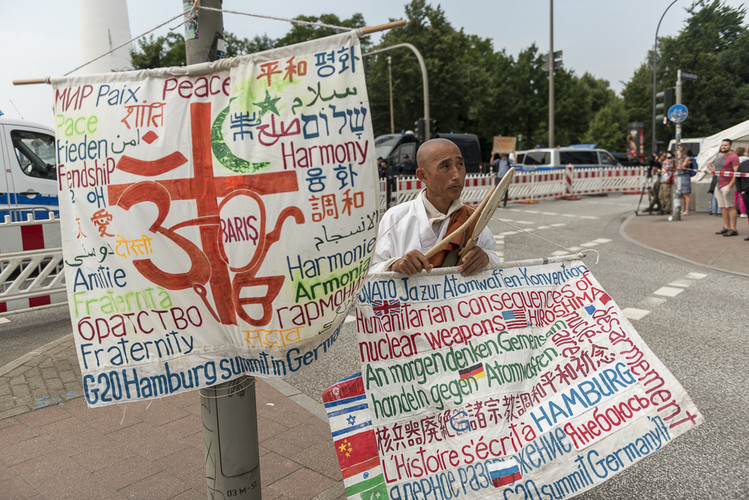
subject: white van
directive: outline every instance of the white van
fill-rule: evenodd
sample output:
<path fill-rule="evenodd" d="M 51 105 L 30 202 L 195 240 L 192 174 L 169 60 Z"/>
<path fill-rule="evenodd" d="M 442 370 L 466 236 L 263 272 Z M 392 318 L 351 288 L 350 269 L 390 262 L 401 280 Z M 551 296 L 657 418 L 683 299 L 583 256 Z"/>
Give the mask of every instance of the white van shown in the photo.
<path fill-rule="evenodd" d="M 685 147 L 688 156 L 696 157 L 699 155 L 704 138 L 684 138 L 680 140 L 680 144 Z M 669 143 L 668 147 L 668 151 L 674 151 L 676 145 L 675 140 L 672 139 Z"/>
<path fill-rule="evenodd" d="M 0 222 L 4 221 L 6 215 L 10 215 L 12 221 L 26 220 L 28 214 L 33 214 L 35 219 L 48 219 L 50 213 L 58 214 L 58 201 L 56 148 L 54 130 L 46 126 L 25 121 L 12 119 L 0 116 L 0 174 Z"/>
<path fill-rule="evenodd" d="M 559 148 L 541 148 L 516 152 L 515 167 L 520 167 L 524 170 L 549 170 L 557 168 L 564 168 L 571 164 L 576 168 L 595 167 L 616 167 L 621 166 L 611 153 L 603 149 L 582 147 L 563 147 Z"/>

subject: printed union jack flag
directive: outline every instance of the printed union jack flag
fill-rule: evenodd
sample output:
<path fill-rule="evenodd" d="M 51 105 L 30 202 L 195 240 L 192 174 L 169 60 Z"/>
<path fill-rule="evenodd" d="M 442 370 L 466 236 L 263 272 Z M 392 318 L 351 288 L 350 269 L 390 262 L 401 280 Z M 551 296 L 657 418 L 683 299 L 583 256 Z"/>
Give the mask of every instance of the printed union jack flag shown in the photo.
<path fill-rule="evenodd" d="M 511 329 L 516 328 L 524 328 L 528 325 L 527 316 L 525 311 L 521 309 L 515 309 L 517 310 L 503 311 L 502 316 L 507 325 L 507 327 Z"/>
<path fill-rule="evenodd" d="M 375 316 L 391 315 L 395 315 L 400 313 L 401 309 L 401 305 L 400 300 L 396 299 L 397 300 L 376 300 L 372 301 L 372 305 Z"/>

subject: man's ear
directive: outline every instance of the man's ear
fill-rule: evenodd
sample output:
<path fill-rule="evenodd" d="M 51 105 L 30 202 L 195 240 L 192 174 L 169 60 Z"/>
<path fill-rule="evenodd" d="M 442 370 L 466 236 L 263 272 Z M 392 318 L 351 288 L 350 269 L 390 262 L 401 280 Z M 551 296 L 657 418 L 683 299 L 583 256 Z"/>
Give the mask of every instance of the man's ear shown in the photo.
<path fill-rule="evenodd" d="M 415 172 L 417 177 L 421 182 L 425 182 L 425 174 L 422 168 L 421 167 L 417 167 L 416 172 Z"/>

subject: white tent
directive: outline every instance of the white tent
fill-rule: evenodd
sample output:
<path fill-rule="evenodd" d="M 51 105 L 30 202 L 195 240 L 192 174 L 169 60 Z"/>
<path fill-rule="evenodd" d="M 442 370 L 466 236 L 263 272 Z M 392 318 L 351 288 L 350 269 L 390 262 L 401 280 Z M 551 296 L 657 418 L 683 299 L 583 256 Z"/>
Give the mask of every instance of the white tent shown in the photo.
<path fill-rule="evenodd" d="M 734 148 L 736 148 L 738 143 L 745 143 L 749 142 L 749 120 L 747 120 L 715 134 L 705 138 L 700 148 L 700 152 L 696 158 L 700 169 L 706 168 L 708 163 L 718 154 L 721 143 L 723 139 L 731 139 L 734 143 Z M 701 180 L 705 173 L 699 173 L 695 180 Z"/>

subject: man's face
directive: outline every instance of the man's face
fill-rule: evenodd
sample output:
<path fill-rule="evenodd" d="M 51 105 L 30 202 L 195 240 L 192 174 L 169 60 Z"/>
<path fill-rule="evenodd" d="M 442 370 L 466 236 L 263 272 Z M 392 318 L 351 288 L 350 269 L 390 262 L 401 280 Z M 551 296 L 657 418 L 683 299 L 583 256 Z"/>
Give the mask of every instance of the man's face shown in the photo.
<path fill-rule="evenodd" d="M 722 141 L 720 148 L 720 152 L 725 153 L 729 152 L 731 148 L 731 144 L 727 141 Z"/>
<path fill-rule="evenodd" d="M 440 204 L 449 204 L 453 201 L 459 199 L 465 183 L 466 170 L 464 161 L 459 149 L 454 143 L 448 142 L 435 145 L 430 149 L 428 158 L 424 165 L 417 170 L 417 176 L 426 186 L 428 198 L 436 206 Z"/>

